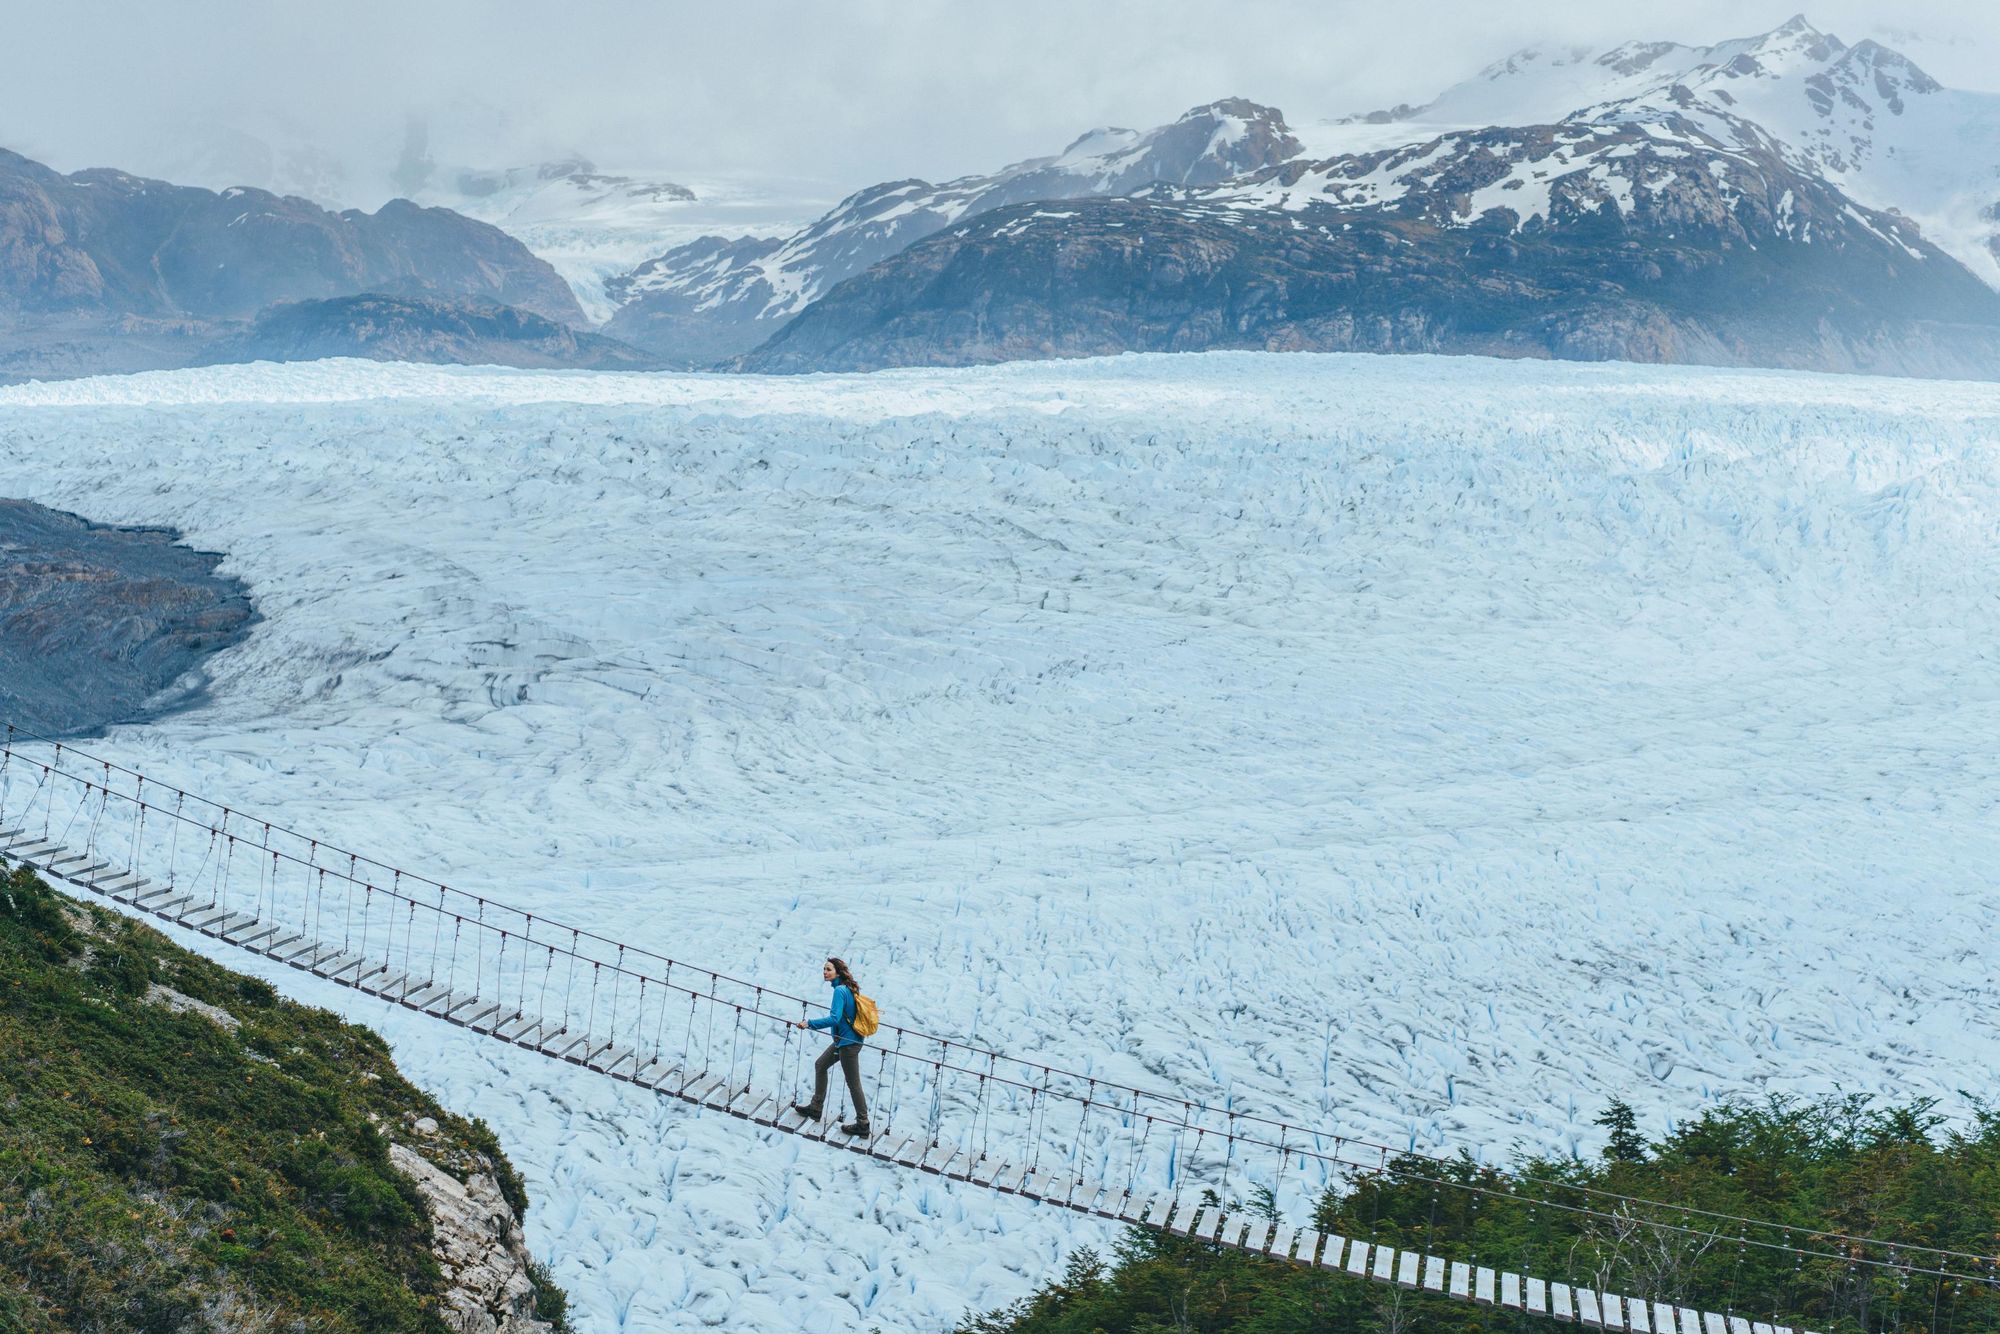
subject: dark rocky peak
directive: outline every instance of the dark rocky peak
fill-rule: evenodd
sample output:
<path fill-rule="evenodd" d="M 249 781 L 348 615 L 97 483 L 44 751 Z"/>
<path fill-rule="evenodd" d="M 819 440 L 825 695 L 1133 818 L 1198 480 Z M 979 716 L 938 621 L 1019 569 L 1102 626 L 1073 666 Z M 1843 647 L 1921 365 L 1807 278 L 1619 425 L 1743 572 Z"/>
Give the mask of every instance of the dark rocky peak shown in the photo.
<path fill-rule="evenodd" d="M 550 267 L 504 233 L 461 215 L 397 200 L 370 214 L 354 210 L 334 214 L 303 198 L 240 186 L 216 193 L 100 168 L 65 176 L 13 153 L 0 154 L 0 307 L 29 315 L 240 320 L 276 302 L 389 290 L 478 298 L 519 306 L 561 321 L 580 323 L 583 315 L 570 289 Z"/>
<path fill-rule="evenodd" d="M 1278 109 L 1239 98 L 1227 98 L 1188 110 L 1172 124 L 1151 133 L 1142 160 L 1153 179 L 1188 185 L 1213 184 L 1290 159 L 1303 150 Z"/>

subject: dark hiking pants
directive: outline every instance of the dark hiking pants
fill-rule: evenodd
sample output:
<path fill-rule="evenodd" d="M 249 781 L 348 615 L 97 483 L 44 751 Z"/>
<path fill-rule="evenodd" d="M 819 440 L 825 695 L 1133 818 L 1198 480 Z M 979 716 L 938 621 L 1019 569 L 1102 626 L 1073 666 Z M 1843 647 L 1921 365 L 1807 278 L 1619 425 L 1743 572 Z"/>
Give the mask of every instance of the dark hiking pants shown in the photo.
<path fill-rule="evenodd" d="M 815 1087 L 810 1106 L 823 1110 L 830 1068 L 837 1062 L 842 1068 L 856 1123 L 868 1124 L 869 1114 L 862 1086 L 859 1061 L 862 1048 L 859 1043 L 843 1047 L 829 1046 L 815 1061 Z"/>

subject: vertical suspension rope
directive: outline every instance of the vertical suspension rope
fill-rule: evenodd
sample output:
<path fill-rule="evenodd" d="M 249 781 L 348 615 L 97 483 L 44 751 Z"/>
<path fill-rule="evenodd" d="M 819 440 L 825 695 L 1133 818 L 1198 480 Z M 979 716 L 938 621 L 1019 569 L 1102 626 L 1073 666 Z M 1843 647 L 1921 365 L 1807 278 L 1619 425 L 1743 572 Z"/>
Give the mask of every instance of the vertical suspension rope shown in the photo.
<path fill-rule="evenodd" d="M 220 870 L 220 900 L 225 911 L 228 906 L 229 880 L 233 867 L 234 835 L 225 835 L 226 845 L 225 857 Z"/>
<path fill-rule="evenodd" d="M 434 934 L 426 980 L 431 984 L 436 983 L 436 965 L 439 960 L 442 941 L 441 932 L 443 918 L 446 914 L 444 906 L 445 900 L 445 886 L 438 885 L 438 904 L 433 913 L 434 921 Z"/>
<path fill-rule="evenodd" d="M 622 982 L 625 947 L 621 943 L 617 950 L 617 961 L 614 965 L 613 991 L 610 1016 L 608 1021 L 609 1039 L 612 1046 L 617 1046 L 618 1030 L 617 1026 L 618 1006 Z"/>
<path fill-rule="evenodd" d="M 522 939 L 522 962 L 520 972 L 520 983 L 517 989 L 516 1007 L 514 1013 L 517 1020 L 526 1017 L 526 1003 L 525 994 L 529 978 L 531 953 L 532 947 L 536 942 L 533 937 L 533 914 L 526 914 Z M 439 885 L 441 899 L 445 888 Z"/>
<path fill-rule="evenodd" d="M 552 944 L 546 947 L 545 969 L 537 1007 L 538 1043 L 546 1040 L 547 1036 L 547 989 L 552 968 L 555 949 Z"/>
<path fill-rule="evenodd" d="M 185 794 L 176 789 L 175 807 L 170 832 L 170 841 L 168 879 L 169 889 L 175 886 L 175 871 L 177 859 L 178 836 L 182 822 L 182 810 Z"/>
<path fill-rule="evenodd" d="M 137 781 L 135 790 L 136 814 L 131 850 L 126 862 L 126 871 L 136 876 L 138 872 L 141 845 L 143 837 L 147 807 L 144 798 L 144 780 L 141 776 Z M 4 770 L 5 759 L 0 759 L 0 770 Z M 4 774 L 0 772 L 0 784 L 4 784 Z"/>

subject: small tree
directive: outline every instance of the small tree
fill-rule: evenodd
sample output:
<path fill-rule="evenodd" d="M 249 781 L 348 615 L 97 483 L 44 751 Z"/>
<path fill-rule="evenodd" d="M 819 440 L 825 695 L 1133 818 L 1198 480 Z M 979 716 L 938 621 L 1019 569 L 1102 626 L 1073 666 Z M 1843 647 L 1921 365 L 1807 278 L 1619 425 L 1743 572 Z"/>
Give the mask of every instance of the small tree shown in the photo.
<path fill-rule="evenodd" d="M 1603 1151 L 1603 1156 L 1612 1162 L 1627 1163 L 1642 1163 L 1647 1158 L 1647 1144 L 1637 1131 L 1636 1115 L 1633 1108 L 1621 1099 L 1615 1099 L 1603 1114 L 1596 1118 L 1595 1124 L 1605 1127 L 1610 1131 L 1609 1141 Z"/>

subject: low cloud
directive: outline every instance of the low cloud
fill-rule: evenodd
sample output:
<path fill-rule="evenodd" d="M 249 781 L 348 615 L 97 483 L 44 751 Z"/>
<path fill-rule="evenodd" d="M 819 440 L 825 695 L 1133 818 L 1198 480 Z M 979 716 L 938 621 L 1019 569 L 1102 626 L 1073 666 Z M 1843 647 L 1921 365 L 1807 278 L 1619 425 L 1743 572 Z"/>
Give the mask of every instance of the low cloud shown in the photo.
<path fill-rule="evenodd" d="M 0 142 L 69 170 L 92 164 L 220 176 L 251 171 L 263 145 L 314 154 L 355 203 L 387 191 L 410 124 L 421 124 L 437 161 L 495 167 L 579 151 L 602 163 L 690 175 L 744 172 L 815 179 L 843 188 L 911 174 L 937 178 L 1053 150 L 1095 124 L 1152 125 L 1201 100 L 1236 94 L 1275 104 L 1298 122 L 1424 98 L 1527 42 L 1710 41 L 1780 24 L 1799 0 L 1761 6 L 1705 0 L 1655 6 L 1640 17 L 1588 0 L 1551 0 L 1529 7 L 1460 0 L 1399 6 L 1363 3 L 1016 0 L 999 6 L 869 0 L 728 5 L 582 0 L 560 7 L 509 0 L 355 0 L 336 6 L 185 0 L 175 4 L 83 3 L 21 8 L 0 58 Z M 2000 10 L 1962 0 L 1911 0 L 1896 6 L 1840 0 L 1808 12 L 1815 23 L 1852 41 L 1869 35 L 1905 50 L 1947 84 L 2000 87 Z"/>

